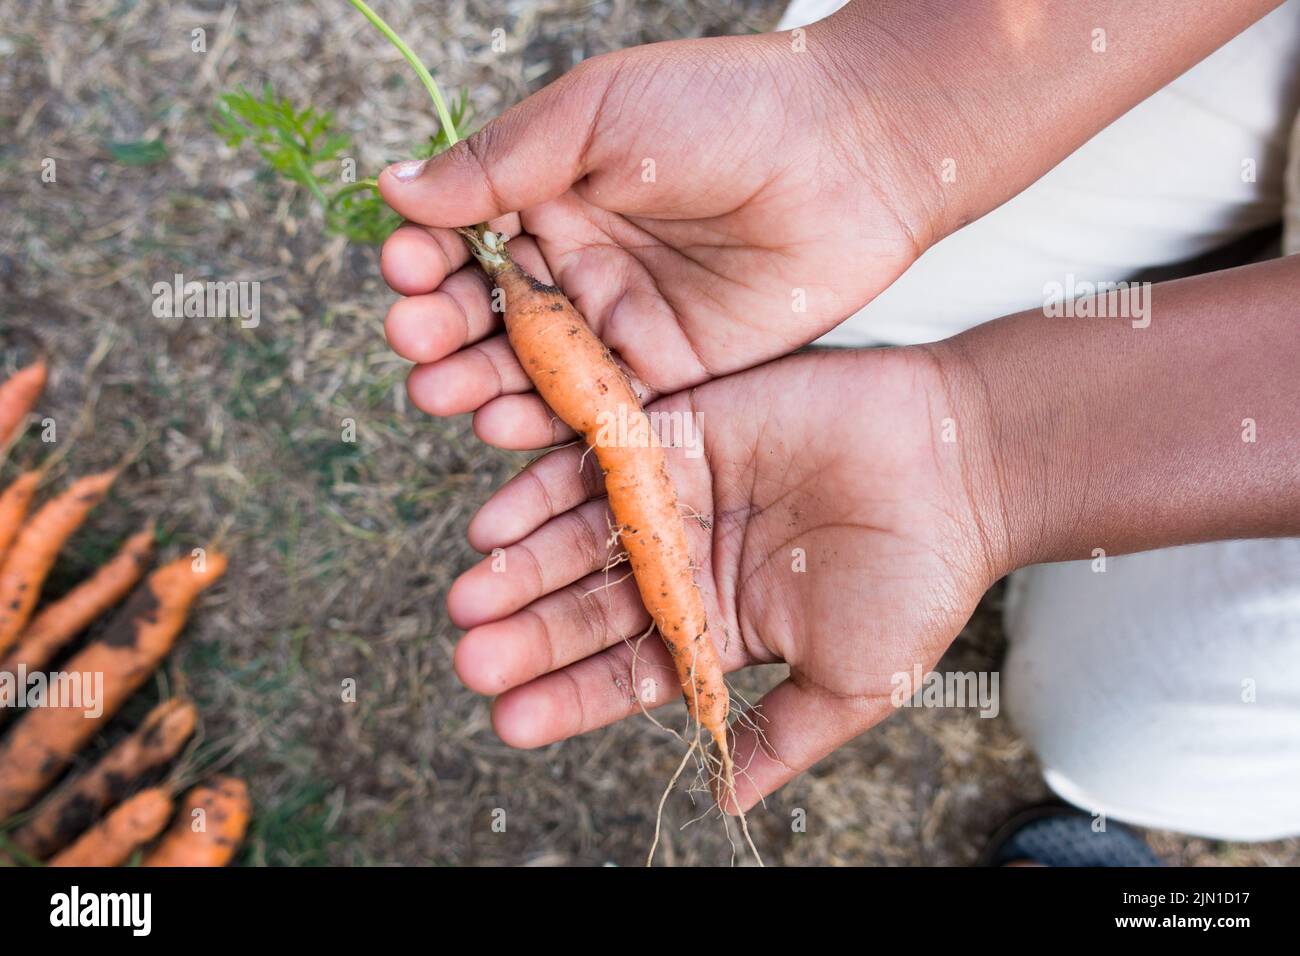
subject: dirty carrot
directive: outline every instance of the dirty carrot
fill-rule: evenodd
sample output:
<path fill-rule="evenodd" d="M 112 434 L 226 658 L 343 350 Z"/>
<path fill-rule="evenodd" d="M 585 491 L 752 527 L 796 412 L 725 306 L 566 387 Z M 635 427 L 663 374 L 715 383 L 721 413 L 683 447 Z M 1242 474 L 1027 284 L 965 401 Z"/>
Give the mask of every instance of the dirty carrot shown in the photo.
<path fill-rule="evenodd" d="M 154 525 L 151 521 L 140 531 L 128 538 L 116 555 L 91 577 L 37 613 L 21 633 L 14 647 L 0 661 L 0 673 L 18 674 L 20 666 L 29 674 L 44 668 L 69 641 L 123 599 L 139 581 L 153 556 Z M 0 722 L 4 720 L 5 692 L 0 688 Z"/>
<path fill-rule="evenodd" d="M 75 843 L 52 858 L 47 865 L 57 867 L 118 867 L 128 862 L 134 852 L 153 840 L 165 827 L 172 813 L 173 803 L 165 788 L 155 787 L 143 791 L 131 797 L 112 810 L 101 822 L 81 836 Z"/>
<path fill-rule="evenodd" d="M 34 859 L 44 859 L 59 851 L 94 822 L 104 810 L 120 801 L 145 778 L 171 761 L 194 731 L 197 715 L 194 704 L 172 698 L 157 705 L 134 732 L 115 746 L 89 770 L 58 791 L 39 806 L 29 821 L 11 835 L 13 844 Z"/>
<path fill-rule="evenodd" d="M 68 674 L 103 675 L 102 692 L 96 702 L 99 716 L 87 716 L 84 699 L 79 706 L 44 707 L 27 712 L 0 743 L 0 821 L 30 805 L 155 669 L 172 648 L 196 596 L 225 572 L 226 558 L 210 550 L 200 568 L 187 556 L 156 569 L 116 614 L 102 638 L 88 645 L 60 668 Z"/>
<path fill-rule="evenodd" d="M 16 641 L 38 600 L 41 587 L 65 542 L 83 522 L 90 511 L 106 494 L 119 472 L 115 470 L 78 479 L 64 492 L 44 505 L 21 529 L 15 538 L 0 569 L 0 655 L 5 654 Z"/>
<path fill-rule="evenodd" d="M 628 421 L 628 435 L 653 436 L 652 427 L 626 374 L 561 290 L 538 281 L 513 262 L 502 241 L 493 242 L 491 231 L 466 231 L 476 257 L 503 293 L 507 336 L 527 376 L 554 414 L 583 438 L 599 462 L 617 535 L 628 556 L 639 594 L 669 652 L 689 713 L 714 742 L 720 764 L 715 790 L 717 802 L 724 807 L 735 798 L 735 773 L 728 736 L 729 692 L 709 630 L 703 599 L 696 582 L 683 513 L 667 465 L 666 452 L 658 441 L 613 443 L 597 439 L 609 421 Z M 739 822 L 751 849 L 761 866 L 742 811 Z M 658 828 L 647 860 L 652 863 L 658 836 Z M 682 764 L 698 744 L 698 735 Z"/>
<path fill-rule="evenodd" d="M 45 388 L 48 371 L 44 360 L 39 360 L 19 370 L 0 386 L 0 450 L 4 449 L 15 435 Z"/>
<path fill-rule="evenodd" d="M 32 499 L 43 475 L 40 470 L 32 470 L 22 474 L 10 484 L 0 496 L 0 567 L 3 567 L 4 560 L 14 539 L 22 526 Z"/>
<path fill-rule="evenodd" d="M 590 445 L 605 476 L 604 480 L 619 539 L 627 551 L 640 595 L 670 652 L 689 711 L 713 739 L 722 762 L 724 782 L 731 789 L 733 773 L 727 735 L 729 696 L 715 649 L 709 634 L 704 604 L 695 580 L 684 520 L 668 470 L 665 451 L 658 442 L 637 443 L 639 448 L 596 440 L 604 422 L 628 420 L 628 434 L 652 434 L 650 423 L 628 378 L 562 291 L 538 281 L 515 264 L 499 238 L 489 231 L 472 234 L 471 249 L 503 293 L 507 336 L 524 370 L 547 405 Z"/>
<path fill-rule="evenodd" d="M 725 807 L 735 796 L 734 768 L 728 737 L 729 694 L 710 634 L 702 596 L 695 581 L 685 524 L 662 445 L 654 441 L 616 444 L 596 440 L 605 422 L 627 420 L 629 434 L 654 434 L 640 401 L 627 376 L 561 289 L 542 283 L 519 267 L 506 249 L 506 237 L 480 224 L 457 230 L 481 266 L 504 295 L 504 319 L 510 344 L 537 392 L 555 414 L 587 442 L 604 473 L 609 505 L 642 599 L 670 653 L 687 706 L 699 729 L 708 733 L 716 747 L 721 770 L 717 777 L 718 804 Z M 412 51 L 364 0 L 349 0 L 404 55 L 428 90 L 449 145 L 456 145 L 458 135 L 436 83 Z M 741 826 L 748 840 L 748 826 L 741 812 Z M 697 733 L 684 762 L 700 741 Z"/>
<path fill-rule="evenodd" d="M 231 777 L 217 777 L 190 791 L 183 801 L 173 825 L 158 844 L 144 859 L 142 865 L 149 867 L 222 867 L 230 862 L 243 839 L 250 819 L 251 807 L 245 782 Z"/>

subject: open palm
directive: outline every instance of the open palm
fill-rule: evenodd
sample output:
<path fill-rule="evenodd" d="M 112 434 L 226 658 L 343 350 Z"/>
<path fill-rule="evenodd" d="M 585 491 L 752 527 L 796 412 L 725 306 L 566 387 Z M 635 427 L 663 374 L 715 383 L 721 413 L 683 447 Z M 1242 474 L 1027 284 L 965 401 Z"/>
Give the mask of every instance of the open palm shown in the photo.
<path fill-rule="evenodd" d="M 409 384 L 416 406 L 440 416 L 475 411 L 478 435 L 501 447 L 538 448 L 565 436 L 561 426 L 533 393 L 505 340 L 487 287 L 452 228 L 489 220 L 512 237 L 516 260 L 539 278 L 561 287 L 648 395 L 667 394 L 788 353 L 829 330 L 891 283 L 920 254 L 905 213 L 883 197 L 905 195 L 885 130 L 835 77 L 840 61 L 813 35 L 807 52 L 795 53 L 784 35 L 685 41 L 630 50 L 590 60 L 404 180 L 388 171 L 379 179 L 386 200 L 409 221 L 386 242 L 381 263 L 388 282 L 405 297 L 390 312 L 386 330 L 396 352 L 417 363 Z"/>
<path fill-rule="evenodd" d="M 714 640 L 727 671 L 758 663 L 786 662 L 791 676 L 760 701 L 764 746 L 738 724 L 737 766 L 745 769 L 739 798 L 747 806 L 890 713 L 891 675 L 933 665 L 1001 570 L 986 529 L 982 533 L 958 446 L 939 441 L 943 418 L 955 415 L 928 351 L 910 350 L 800 355 L 665 398 L 650 410 L 691 414 L 702 426 L 704 455 L 670 452 L 670 465 L 688 527 Z M 454 623 L 468 629 L 456 652 L 457 673 L 473 690 L 497 696 L 493 723 L 504 740 L 521 748 L 545 745 L 680 698 L 670 660 L 658 638 L 643 640 L 651 622 L 624 567 L 610 565 L 610 516 L 590 457 L 576 445 L 549 453 L 501 489 L 471 523 L 470 541 L 483 552 L 501 549 L 457 579 L 447 601 Z"/>

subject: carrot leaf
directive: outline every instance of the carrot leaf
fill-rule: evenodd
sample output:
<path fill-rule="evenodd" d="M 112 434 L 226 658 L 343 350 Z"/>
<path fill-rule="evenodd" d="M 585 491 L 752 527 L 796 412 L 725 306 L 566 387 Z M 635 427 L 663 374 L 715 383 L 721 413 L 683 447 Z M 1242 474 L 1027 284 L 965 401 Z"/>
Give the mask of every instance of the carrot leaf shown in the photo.
<path fill-rule="evenodd" d="M 353 138 L 337 129 L 333 114 L 310 107 L 300 108 L 285 97 L 277 96 L 268 82 L 259 96 L 242 87 L 221 97 L 211 124 L 216 132 L 230 147 L 254 146 L 266 166 L 285 179 L 309 190 L 324 212 L 327 231 L 355 242 L 375 244 L 383 241 L 401 221 L 382 201 L 374 179 L 346 182 L 341 175 L 343 161 L 354 155 Z M 449 148 L 457 139 L 467 135 L 472 114 L 467 91 L 463 90 L 448 108 L 449 125 L 441 125 L 437 132 L 413 151 L 416 158 L 428 158 Z"/>

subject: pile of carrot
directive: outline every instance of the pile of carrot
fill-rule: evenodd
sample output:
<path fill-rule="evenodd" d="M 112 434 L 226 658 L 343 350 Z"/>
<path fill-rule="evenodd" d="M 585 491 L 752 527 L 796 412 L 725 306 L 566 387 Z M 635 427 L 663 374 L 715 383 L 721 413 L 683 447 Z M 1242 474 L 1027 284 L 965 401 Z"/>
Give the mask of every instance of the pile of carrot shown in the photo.
<path fill-rule="evenodd" d="M 40 800 L 169 655 L 199 594 L 224 574 L 228 560 L 215 549 L 206 549 L 200 562 L 187 555 L 150 571 L 155 533 L 152 521 L 126 539 L 117 554 L 79 585 L 38 609 L 42 588 L 61 550 L 119 478 L 119 468 L 77 479 L 36 507 L 37 493 L 47 474 L 39 468 L 21 472 L 0 494 L 0 729 L 10 715 L 21 714 L 0 738 L 0 862 L 44 861 L 57 866 L 119 866 L 142 854 L 145 861 L 168 866 L 219 866 L 229 862 L 243 837 L 251 815 L 245 786 L 232 778 L 217 778 L 186 793 L 177 812 L 171 785 L 156 784 L 196 730 L 197 713 L 192 702 L 171 698 L 157 705 L 140 725 L 82 773 L 71 773 L 60 787 Z M 82 705 L 54 701 L 20 712 L 10 694 L 24 679 L 55 664 L 57 674 L 103 676 L 95 717 Z M 8 454 L 39 398 L 46 380 L 46 366 L 39 361 L 0 383 L 0 453 Z M 103 628 L 77 651 L 66 655 L 81 633 L 125 600 Z M 175 826 L 162 834 L 176 812 Z"/>

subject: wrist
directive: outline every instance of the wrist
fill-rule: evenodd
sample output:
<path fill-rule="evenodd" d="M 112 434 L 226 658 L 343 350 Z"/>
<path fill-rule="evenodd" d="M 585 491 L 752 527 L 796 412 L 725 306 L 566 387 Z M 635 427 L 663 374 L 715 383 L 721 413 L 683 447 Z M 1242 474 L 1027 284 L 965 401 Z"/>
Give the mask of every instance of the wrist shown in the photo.
<path fill-rule="evenodd" d="M 1289 258 L 1130 291 L 1132 301 L 1142 300 L 1143 322 L 1104 318 L 1103 302 L 1094 298 L 1090 319 L 1047 316 L 1040 309 L 989 322 L 926 349 L 943 372 L 957 425 L 961 457 L 977 518 L 1003 534 L 999 568 L 1004 572 L 1029 564 L 1122 554 L 1203 541 L 1300 534 L 1300 403 L 1295 386 L 1297 345 L 1294 304 L 1300 292 L 1300 266 Z M 1271 438 L 1259 437 L 1267 420 Z"/>
<path fill-rule="evenodd" d="M 829 50 L 829 55 L 816 57 L 820 66 L 853 102 L 854 133 L 871 177 L 917 244 L 919 254 L 1009 197 L 989 197 L 989 183 L 1007 178 L 1005 164 L 1016 155 L 1007 131 L 1018 127 L 1000 114 L 1008 109 L 1015 98 L 987 101 L 967 88 L 980 69 L 968 61 L 983 54 L 975 23 L 963 21 L 956 32 L 952 10 L 916 1 L 908 4 L 851 4 L 812 26 L 809 41 Z"/>
<path fill-rule="evenodd" d="M 937 421 L 941 448 L 950 443 L 956 471 L 970 511 L 970 534 L 988 568 L 990 583 L 1023 566 L 1070 557 L 1068 540 L 1081 518 L 1076 476 L 1088 474 L 1087 463 L 1072 459 L 1088 445 L 1078 432 L 1085 427 L 1083 417 L 1073 410 L 1070 395 L 1050 386 L 1057 373 L 1028 367 L 1021 359 L 1015 343 L 990 335 L 965 335 L 919 347 L 927 353 L 936 368 L 948 412 Z"/>
<path fill-rule="evenodd" d="M 883 148 L 903 161 L 915 195 L 917 235 L 927 246 L 987 213 L 1029 186 L 1110 123 L 1278 5 L 1279 0 L 1248 0 L 1216 5 L 1193 18 L 1177 3 L 1119 3 L 1112 0 L 1083 0 L 1054 6 L 1046 17 L 1042 4 L 973 0 L 957 6 L 946 0 L 856 0 L 809 29 L 831 52 L 822 68 L 855 87 L 854 96 L 871 115 L 872 135 L 890 135 Z"/>
<path fill-rule="evenodd" d="M 946 134 L 936 135 L 941 125 L 953 122 L 956 117 L 932 115 L 937 105 L 928 95 L 916 96 L 903 92 L 920 85 L 931 55 L 923 38 L 927 25 L 904 10 L 888 12 L 888 25 L 850 4 L 835 14 L 806 28 L 806 54 L 796 58 L 811 72 L 810 85 L 821 97 L 842 104 L 832 115 L 824 136 L 827 150 L 851 154 L 856 161 L 858 182 L 871 189 L 873 200 L 885 204 L 911 240 L 916 258 L 955 227 L 949 225 L 957 190 L 965 187 L 955 182 L 944 183 Z M 894 38 L 899 32 L 909 38 L 906 47 Z"/>

